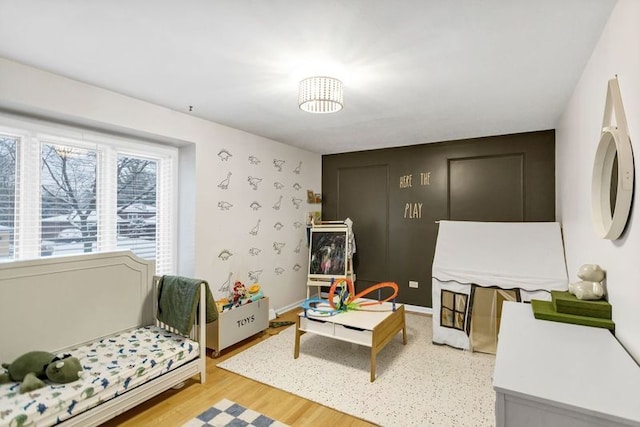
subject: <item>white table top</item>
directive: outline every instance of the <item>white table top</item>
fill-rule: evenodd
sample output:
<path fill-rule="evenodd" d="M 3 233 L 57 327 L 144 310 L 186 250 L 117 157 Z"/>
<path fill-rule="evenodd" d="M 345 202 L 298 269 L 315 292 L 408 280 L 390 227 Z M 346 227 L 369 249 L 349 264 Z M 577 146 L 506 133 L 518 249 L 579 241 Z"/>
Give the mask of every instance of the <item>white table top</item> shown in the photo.
<path fill-rule="evenodd" d="M 505 394 L 514 395 L 587 414 L 597 414 L 608 419 L 640 424 L 640 368 L 608 330 L 603 329 L 535 319 L 530 304 L 504 302 L 494 376 L 494 389 Z"/>

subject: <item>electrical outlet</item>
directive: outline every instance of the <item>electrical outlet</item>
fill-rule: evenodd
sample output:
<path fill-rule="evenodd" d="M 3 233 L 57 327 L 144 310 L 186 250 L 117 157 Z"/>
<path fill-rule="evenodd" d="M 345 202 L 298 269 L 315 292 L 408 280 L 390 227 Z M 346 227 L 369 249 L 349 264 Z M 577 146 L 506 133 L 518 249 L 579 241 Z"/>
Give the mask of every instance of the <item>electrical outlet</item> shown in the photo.
<path fill-rule="evenodd" d="M 409 281 L 409 287 L 412 288 L 418 288 L 419 283 L 416 281 Z"/>

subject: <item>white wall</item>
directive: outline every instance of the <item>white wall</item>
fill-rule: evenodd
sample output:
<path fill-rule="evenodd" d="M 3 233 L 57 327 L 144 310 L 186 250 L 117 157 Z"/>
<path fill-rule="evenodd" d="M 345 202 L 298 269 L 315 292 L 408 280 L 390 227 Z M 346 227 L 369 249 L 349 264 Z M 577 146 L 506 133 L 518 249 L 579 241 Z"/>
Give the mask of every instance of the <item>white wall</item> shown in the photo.
<path fill-rule="evenodd" d="M 307 251 L 304 221 L 310 206 L 306 204 L 306 189 L 321 190 L 321 156 L 254 135 L 227 127 L 14 62 L 0 58 L 0 108 L 104 130 L 142 137 L 182 146 L 181 150 L 180 215 L 179 273 L 206 279 L 217 297 L 222 295 L 216 292 L 230 276 L 250 285 L 249 272 L 256 273 L 264 291 L 270 298 L 271 308 L 279 309 L 300 301 L 306 294 Z M 261 180 L 254 191 L 247 180 L 250 176 Z M 229 188 L 220 186 L 228 172 L 232 173 Z M 261 225 L 258 235 L 249 234 L 259 219 Z M 226 161 L 219 155 L 222 149 L 232 154 Z M 249 207 L 255 200 L 262 206 L 258 211 Z M 274 250 L 274 243 L 284 243 L 279 251 Z M 234 205 L 223 210 L 221 201 Z M 228 257 L 220 256 L 225 249 L 233 255 Z M 278 210 L 274 208 L 281 195 L 282 201 Z M 249 155 L 261 161 L 249 162 Z M 281 172 L 275 167 L 274 160 L 281 166 Z M 281 183 L 283 188 L 274 186 L 275 181 Z"/>
<path fill-rule="evenodd" d="M 613 319 L 616 324 L 616 336 L 636 360 L 640 362 L 640 224 L 637 217 L 640 206 L 640 190 L 637 177 L 640 172 L 637 159 L 640 154 L 640 19 L 640 2 L 633 0 L 619 0 L 612 14 L 557 127 L 556 139 L 557 207 L 557 218 L 562 223 L 566 249 L 568 272 L 572 281 L 577 281 L 576 271 L 583 263 L 597 263 L 607 270 L 608 296 L 613 308 Z M 602 122 L 608 80 L 613 78 L 617 73 L 633 148 L 636 156 L 635 185 L 635 196 L 628 225 L 621 239 L 614 242 L 597 238 L 592 227 L 590 210 L 591 174 Z"/>

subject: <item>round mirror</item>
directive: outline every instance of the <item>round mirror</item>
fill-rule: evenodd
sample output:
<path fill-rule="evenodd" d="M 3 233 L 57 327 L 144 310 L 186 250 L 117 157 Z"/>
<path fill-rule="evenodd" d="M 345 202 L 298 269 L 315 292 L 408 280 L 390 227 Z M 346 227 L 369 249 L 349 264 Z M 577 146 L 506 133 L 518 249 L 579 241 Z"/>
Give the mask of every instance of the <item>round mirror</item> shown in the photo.
<path fill-rule="evenodd" d="M 602 132 L 595 158 L 592 179 L 592 217 L 595 230 L 597 235 L 602 238 L 614 240 L 620 236 L 626 225 L 631 204 L 633 191 L 633 153 L 628 135 L 615 127 L 605 127 Z"/>

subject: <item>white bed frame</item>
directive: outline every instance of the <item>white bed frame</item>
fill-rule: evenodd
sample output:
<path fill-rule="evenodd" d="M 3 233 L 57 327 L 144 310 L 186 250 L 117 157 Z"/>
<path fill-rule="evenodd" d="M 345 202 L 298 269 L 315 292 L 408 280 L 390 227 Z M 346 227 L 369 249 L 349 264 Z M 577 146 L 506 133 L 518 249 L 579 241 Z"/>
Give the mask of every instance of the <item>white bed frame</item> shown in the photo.
<path fill-rule="evenodd" d="M 9 363 L 27 351 L 42 350 L 56 353 L 121 331 L 139 326 L 158 325 L 174 333 L 179 333 L 156 320 L 156 283 L 159 279 L 154 276 L 154 262 L 139 258 L 129 251 L 111 252 L 0 263 L 0 361 Z M 99 425 L 158 394 L 199 374 L 200 383 L 205 383 L 206 355 L 205 326 L 205 284 L 201 286 L 199 310 L 190 338 L 200 343 L 199 357 L 125 393 L 60 423 L 63 427 L 75 425 L 90 426 Z"/>

